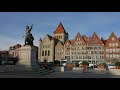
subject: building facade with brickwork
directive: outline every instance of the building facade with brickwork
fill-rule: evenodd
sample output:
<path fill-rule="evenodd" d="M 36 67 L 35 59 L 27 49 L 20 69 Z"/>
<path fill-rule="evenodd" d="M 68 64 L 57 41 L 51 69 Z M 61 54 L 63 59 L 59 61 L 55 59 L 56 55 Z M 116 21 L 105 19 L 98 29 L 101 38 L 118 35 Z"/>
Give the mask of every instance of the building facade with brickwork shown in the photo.
<path fill-rule="evenodd" d="M 21 47 L 21 45 L 20 44 L 16 44 L 18 45 L 10 46 L 9 51 L 9 56 L 14 57 L 18 57 L 19 51 L 19 50 Z"/>
<path fill-rule="evenodd" d="M 110 59 L 114 57 L 115 58 L 120 58 L 120 40 L 113 32 L 111 35 L 108 40 L 104 40 L 100 39 L 98 35 L 97 35 L 95 31 L 92 36 L 88 37 L 86 35 L 82 35 L 78 32 L 75 37 L 71 40 L 69 40 L 69 35 L 65 30 L 61 22 L 60 23 L 56 29 L 53 33 L 54 35 L 52 36 L 47 34 L 42 41 L 41 37 L 39 41 L 38 52 L 38 57 L 39 61 L 43 62 L 45 60 L 49 62 L 52 62 L 54 60 L 62 60 L 66 59 L 72 61 L 72 62 L 87 61 L 90 63 L 99 63 L 104 62 L 105 59 L 106 61 L 106 58 Z"/>
<path fill-rule="evenodd" d="M 105 50 L 104 48 L 105 52 L 104 56 L 105 60 L 112 59 L 120 59 L 120 42 L 119 37 L 118 39 L 114 32 L 113 31 L 107 40 L 105 40 L 104 44 L 105 42 Z"/>

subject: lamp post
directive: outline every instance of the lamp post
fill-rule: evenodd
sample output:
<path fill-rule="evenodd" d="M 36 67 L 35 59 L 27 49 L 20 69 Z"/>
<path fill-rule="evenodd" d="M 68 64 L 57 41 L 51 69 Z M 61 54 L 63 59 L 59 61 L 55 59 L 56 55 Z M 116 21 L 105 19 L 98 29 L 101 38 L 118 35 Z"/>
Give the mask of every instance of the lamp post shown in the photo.
<path fill-rule="evenodd" d="M 54 60 L 55 61 L 53 58 L 53 72 L 55 68 Z"/>

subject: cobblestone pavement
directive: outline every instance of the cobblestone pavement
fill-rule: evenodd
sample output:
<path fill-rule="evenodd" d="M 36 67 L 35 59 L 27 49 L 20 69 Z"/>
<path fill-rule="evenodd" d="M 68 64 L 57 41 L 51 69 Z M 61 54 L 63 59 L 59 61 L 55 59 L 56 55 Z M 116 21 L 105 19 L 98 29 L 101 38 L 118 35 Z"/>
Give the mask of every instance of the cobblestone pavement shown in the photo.
<path fill-rule="evenodd" d="M 40 77 L 41 78 L 120 78 L 120 75 L 116 75 L 106 74 L 98 74 L 91 72 L 80 73 L 78 72 L 74 72 L 70 71 L 72 72 L 69 71 L 67 72 L 56 72 L 45 75 Z"/>
<path fill-rule="evenodd" d="M 0 78 L 120 78 L 120 75 L 112 75 L 107 73 L 105 74 L 100 74 L 93 72 L 88 72 L 82 73 L 70 71 L 65 71 L 67 72 L 53 72 L 45 75 L 39 76 L 41 75 L 35 75 L 37 76 L 30 74 L 28 74 L 24 75 L 26 74 L 22 75 L 18 74 L 4 73 L 0 73 Z"/>

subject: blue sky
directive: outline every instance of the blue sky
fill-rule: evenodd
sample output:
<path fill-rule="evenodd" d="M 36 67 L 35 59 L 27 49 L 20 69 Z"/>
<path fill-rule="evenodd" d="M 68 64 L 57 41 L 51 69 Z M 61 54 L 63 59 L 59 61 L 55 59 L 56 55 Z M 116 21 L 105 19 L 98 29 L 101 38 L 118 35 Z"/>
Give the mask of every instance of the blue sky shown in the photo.
<path fill-rule="evenodd" d="M 101 39 L 101 37 L 104 37 L 106 39 L 110 36 L 111 32 L 116 32 L 114 33 L 118 36 L 116 37 L 120 37 L 120 13 L 118 12 L 0 12 L 0 50 L 8 50 L 10 45 L 11 46 L 14 45 L 18 43 L 22 45 L 24 44 L 24 40 L 23 36 L 25 35 L 25 29 L 26 25 L 30 25 L 33 24 L 33 28 L 31 32 L 35 38 L 34 43 L 37 47 L 38 46 L 38 42 L 40 37 L 43 39 L 46 34 L 54 35 L 53 34 L 53 32 L 57 27 L 60 22 L 61 21 L 65 29 L 69 34 L 69 38 L 72 39 L 76 36 L 77 32 L 80 32 L 81 35 L 86 34 L 84 35 L 91 36 L 95 31 Z"/>

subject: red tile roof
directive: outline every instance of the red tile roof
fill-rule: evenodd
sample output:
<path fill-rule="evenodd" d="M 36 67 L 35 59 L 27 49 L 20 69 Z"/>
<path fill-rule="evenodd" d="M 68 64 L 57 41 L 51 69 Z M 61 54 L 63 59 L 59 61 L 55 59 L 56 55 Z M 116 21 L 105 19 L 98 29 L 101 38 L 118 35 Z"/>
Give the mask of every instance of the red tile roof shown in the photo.
<path fill-rule="evenodd" d="M 60 23 L 57 28 L 54 32 L 54 34 L 63 33 L 67 34 L 61 22 Z"/>

